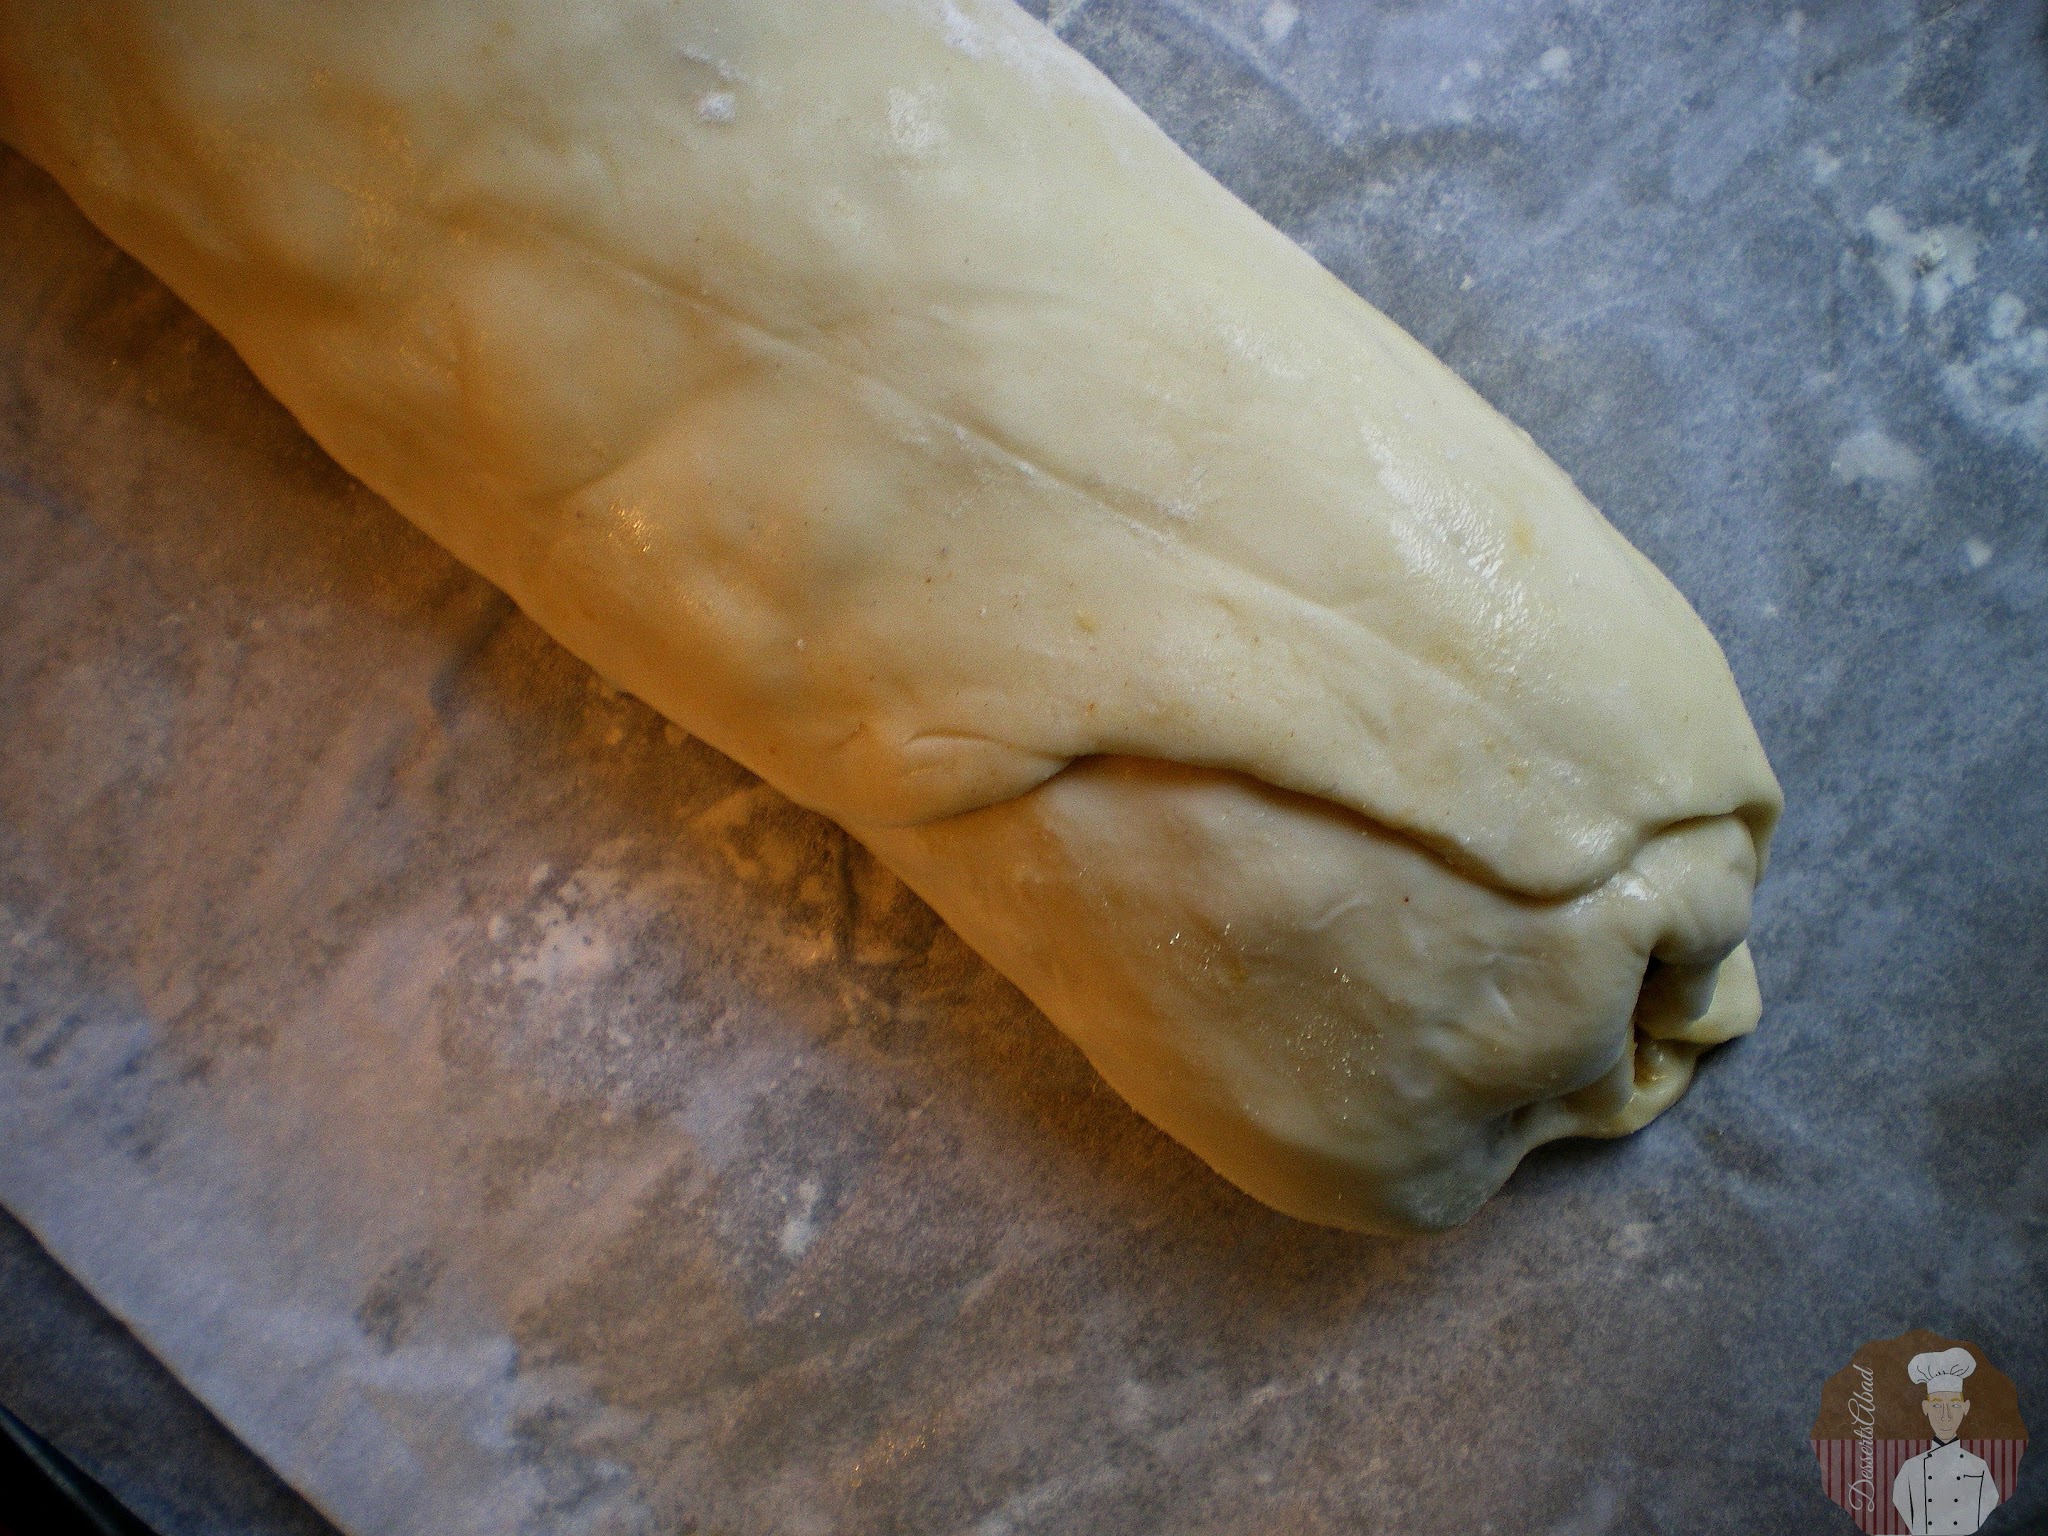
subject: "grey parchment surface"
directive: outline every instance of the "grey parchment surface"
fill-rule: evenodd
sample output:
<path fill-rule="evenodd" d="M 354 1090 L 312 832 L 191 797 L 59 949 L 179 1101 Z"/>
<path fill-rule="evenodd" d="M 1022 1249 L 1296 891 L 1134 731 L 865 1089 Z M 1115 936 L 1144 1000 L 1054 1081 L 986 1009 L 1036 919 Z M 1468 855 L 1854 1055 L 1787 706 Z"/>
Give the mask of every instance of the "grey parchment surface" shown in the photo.
<path fill-rule="evenodd" d="M 1540 1153 L 1470 1226 L 1434 1241 L 1375 1241 L 1301 1226 L 1244 1200 L 1126 1110 L 1038 1015 L 845 838 L 594 678 L 322 456 L 212 334 L 15 157 L 0 168 L 0 1200 L 249 1444 L 350 1533 L 525 1533 L 1692 1533 L 1839 1529 L 1804 1441 L 1822 1383 L 1861 1341 L 1921 1325 L 1978 1342 L 2048 1421 L 2048 1077 L 2040 996 L 2048 951 L 2048 56 L 2039 0 L 1258 0 L 1055 0 L 1050 18 L 1210 168 L 1519 420 L 1692 599 L 1727 647 L 1790 801 L 1756 919 L 1767 1019 L 1642 1136 Z M 1994 1529 L 2042 1529 L 2048 1474 L 2037 1465 Z"/>

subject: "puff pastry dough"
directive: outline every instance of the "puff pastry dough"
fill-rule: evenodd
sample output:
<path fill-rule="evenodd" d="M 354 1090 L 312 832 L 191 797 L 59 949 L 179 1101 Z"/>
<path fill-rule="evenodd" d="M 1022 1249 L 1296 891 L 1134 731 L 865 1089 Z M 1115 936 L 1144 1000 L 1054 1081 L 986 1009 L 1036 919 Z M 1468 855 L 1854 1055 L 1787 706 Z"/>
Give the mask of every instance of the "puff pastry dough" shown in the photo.
<path fill-rule="evenodd" d="M 1216 184 L 1081 59 L 1006 0 L 13 0 L 0 14 L 0 111 L 8 135 L 218 328 L 326 449 L 608 677 L 865 841 L 1068 1032 L 1130 1102 L 1253 1195 L 1307 1219 L 1378 1230 L 1437 1227 L 1466 1217 L 1537 1141 L 1634 1129 L 1680 1093 L 1703 1046 L 1753 1027 L 1759 1004 L 1742 937 L 1780 796 L 1718 647 L 1680 596 L 1521 434 L 1414 342 Z"/>

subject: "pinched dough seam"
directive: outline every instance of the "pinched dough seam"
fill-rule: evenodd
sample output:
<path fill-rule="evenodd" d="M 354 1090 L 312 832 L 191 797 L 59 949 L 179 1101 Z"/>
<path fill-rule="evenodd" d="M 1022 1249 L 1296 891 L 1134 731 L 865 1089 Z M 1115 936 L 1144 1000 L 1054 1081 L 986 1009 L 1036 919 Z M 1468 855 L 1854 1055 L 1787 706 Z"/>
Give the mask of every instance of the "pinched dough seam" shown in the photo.
<path fill-rule="evenodd" d="M 1337 609 L 1304 596 L 1275 579 L 1218 553 L 1173 539 L 1170 534 L 1113 503 L 1101 490 L 1079 483 L 1043 465 L 994 434 L 952 416 L 885 379 L 829 356 L 817 347 L 779 333 L 703 295 L 694 295 L 601 247 L 590 245 L 547 223 L 529 227 L 732 330 L 769 350 L 786 349 L 827 372 L 872 388 L 923 420 L 950 429 L 1023 474 L 1058 486 L 1126 528 L 1208 568 L 1232 573 L 1311 617 L 1311 624 L 1333 623 L 1349 629 L 1429 673 L 1520 750 L 1528 751 L 1520 732 L 1511 728 L 1501 709 L 1433 663 Z M 1277 781 L 1254 767 L 1233 762 L 1197 762 L 1184 765 L 1240 772 L 1272 787 L 1332 804 L 1428 851 L 1447 866 L 1505 894 L 1524 895 L 1451 842 L 1382 821 L 1375 811 L 1309 788 Z M 672 407 L 636 448 L 622 454 L 611 467 L 550 498 L 564 505 L 632 465 L 680 412 Z M 1598 887 L 1658 833 L 1654 830 L 1618 854 L 1607 870 L 1580 886 L 1535 898 L 1567 900 Z M 1547 753 L 1527 753 L 1570 778 L 1577 775 L 1577 766 Z M 1004 741 L 999 744 L 1037 758 L 1054 755 L 1027 744 Z M 994 740 L 981 732 L 942 730 L 922 733 Z M 1070 763 L 1091 755 L 1144 756 L 1107 750 L 1066 759 Z M 1375 735 L 1366 720 L 1351 711 L 1369 739 Z M 566 528 L 548 551 L 570 536 Z"/>

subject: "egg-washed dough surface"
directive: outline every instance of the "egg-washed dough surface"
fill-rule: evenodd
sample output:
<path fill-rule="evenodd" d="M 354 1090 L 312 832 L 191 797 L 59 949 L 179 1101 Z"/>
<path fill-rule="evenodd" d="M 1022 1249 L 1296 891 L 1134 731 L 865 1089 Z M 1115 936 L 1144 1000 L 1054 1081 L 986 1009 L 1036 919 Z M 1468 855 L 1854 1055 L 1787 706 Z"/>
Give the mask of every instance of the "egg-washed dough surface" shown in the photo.
<path fill-rule="evenodd" d="M 1437 1225 L 1468 1212 L 1534 1139 L 1633 1126 L 1682 1086 L 1692 1047 L 1754 1022 L 1746 956 L 1713 1007 L 1714 964 L 1740 937 L 1777 793 L 1714 643 L 1679 598 L 1516 429 L 1225 192 L 1037 24 L 1005 5 L 470 7 L 22 9 L 9 21 L 10 131 L 220 328 L 325 447 L 608 676 L 868 840 L 1081 1041 L 1114 1084 L 1240 1183 L 1298 1213 L 1352 1225 Z M 1441 957 L 1387 977 L 1385 933 L 1330 939 L 1365 1001 L 1333 1007 L 1290 959 L 1269 1002 L 1183 985 L 1198 932 L 1229 951 L 1273 912 L 1234 874 L 1214 912 L 1126 836 L 1164 794 L 1142 763 L 1203 768 L 1246 822 L 1275 795 L 1308 797 L 1291 854 L 1304 889 L 1326 890 L 1381 828 L 1479 899 L 1563 909 L 1608 893 L 1592 926 L 1609 944 L 1580 989 L 1496 963 L 1477 994 L 1451 976 L 1470 912 L 1415 922 L 1409 946 Z M 1186 952 L 1056 903 L 1040 933 L 979 894 L 988 880 L 1079 889 L 1110 868 L 1146 901 L 1189 908 Z M 1679 974 L 1680 1017 L 1639 1024 L 1701 1037 L 1643 1053 L 1641 1093 L 1628 1091 L 1636 983 L 1652 950 Z M 1106 758 L 1111 808 L 1071 821 L 1062 769 Z M 1383 1032 L 1426 1047 L 1387 1079 L 1357 1062 Z M 1234 869 L 1232 818 L 1189 812 L 1216 866 Z M 1143 993 L 1114 1017 L 1089 1004 L 1133 958 Z M 1724 828 L 1660 885 L 1638 867 L 1697 845 L 1693 825 Z M 1562 1112 L 1526 1110 L 1618 1074 L 1617 1091 Z M 1403 901 L 1401 882 L 1375 869 L 1362 905 Z"/>

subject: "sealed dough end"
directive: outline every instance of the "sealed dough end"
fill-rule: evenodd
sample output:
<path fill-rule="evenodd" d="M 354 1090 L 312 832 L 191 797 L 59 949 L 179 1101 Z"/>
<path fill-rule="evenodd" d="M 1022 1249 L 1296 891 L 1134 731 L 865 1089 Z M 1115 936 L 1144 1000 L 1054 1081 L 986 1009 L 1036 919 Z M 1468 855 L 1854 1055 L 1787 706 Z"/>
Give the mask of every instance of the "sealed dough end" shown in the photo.
<path fill-rule="evenodd" d="M 1137 1108 L 1246 1192 L 1296 1217 L 1375 1232 L 1433 1230 L 1461 1222 L 1503 1182 L 1530 1147 L 1565 1135 L 1618 1135 L 1638 1128 L 1680 1097 L 1701 1049 L 1754 1027 L 1759 1005 L 1744 938 L 1756 872 L 1753 840 L 1731 816 L 1687 822 L 1651 839 L 1617 874 L 1576 898 L 1540 901 L 1501 890 L 1359 815 L 1234 774 L 1129 758 L 1099 758 L 1077 763 L 1030 794 L 931 826 L 855 830 L 961 934 L 1067 1030 L 1106 1079 Z"/>

